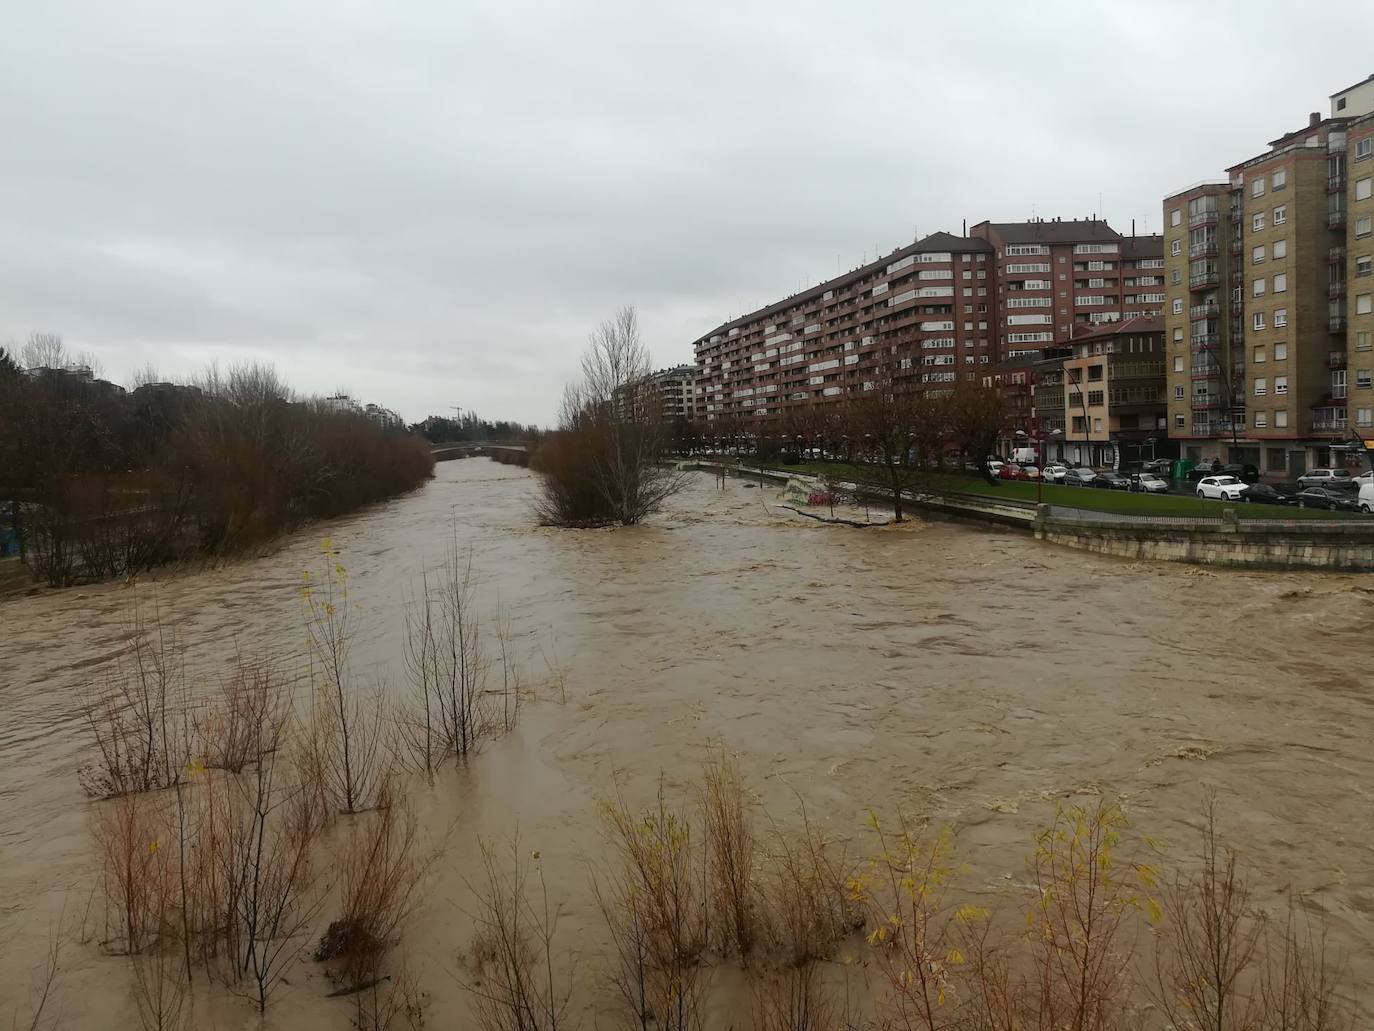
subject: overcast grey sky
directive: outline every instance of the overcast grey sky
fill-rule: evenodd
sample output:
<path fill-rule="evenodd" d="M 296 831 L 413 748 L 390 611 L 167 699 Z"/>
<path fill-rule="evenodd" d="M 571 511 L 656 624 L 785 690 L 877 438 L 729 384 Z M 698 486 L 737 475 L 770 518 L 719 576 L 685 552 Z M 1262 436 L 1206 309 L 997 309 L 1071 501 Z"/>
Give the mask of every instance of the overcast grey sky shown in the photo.
<path fill-rule="evenodd" d="M 799 0 L 664 5 L 642 0 L 284 0 L 208 3 L 195 0 L 5 0 L 0 19 L 0 342 L 47 329 L 96 354 L 119 381 L 150 361 L 166 376 L 188 375 L 210 361 L 270 360 L 301 391 L 347 390 L 416 418 L 458 405 L 487 415 L 548 423 L 591 327 L 621 304 L 634 303 L 658 365 L 691 360 L 690 341 L 722 321 L 910 241 L 914 231 L 959 230 L 962 219 L 1106 215 L 1118 229 L 1158 230 L 1163 193 L 1216 174 L 1327 106 L 1326 95 L 1374 72 L 1374 4 L 1222 3 L 842 3 Z"/>

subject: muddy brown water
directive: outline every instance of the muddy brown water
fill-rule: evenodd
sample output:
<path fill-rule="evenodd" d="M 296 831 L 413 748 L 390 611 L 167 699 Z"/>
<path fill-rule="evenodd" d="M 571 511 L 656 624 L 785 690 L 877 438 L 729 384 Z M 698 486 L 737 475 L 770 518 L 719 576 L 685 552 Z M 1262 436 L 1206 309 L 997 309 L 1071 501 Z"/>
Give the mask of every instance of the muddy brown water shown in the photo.
<path fill-rule="evenodd" d="M 459 958 L 471 935 L 469 882 L 478 872 L 477 839 L 519 837 L 521 849 L 539 850 L 552 894 L 565 906 L 558 931 L 577 953 L 575 1011 L 591 1021 L 609 1012 L 597 952 L 604 939 L 589 891 L 589 864 L 601 855 L 594 806 L 620 783 L 633 803 L 684 790 L 712 745 L 733 750 L 764 806 L 786 815 L 800 796 L 833 834 L 861 845 L 865 809 L 901 806 L 952 824 L 969 867 L 966 892 L 988 896 L 1023 881 L 1033 833 L 1052 819 L 1055 802 L 1110 792 L 1123 798 L 1135 827 L 1190 855 L 1203 786 L 1216 788 L 1228 839 L 1246 852 L 1262 901 L 1276 906 L 1287 889 L 1330 920 L 1332 942 L 1346 951 L 1357 996 L 1374 987 L 1374 664 L 1368 644 L 1374 582 L 1362 576 L 1242 572 L 1122 561 L 1065 550 L 1012 533 L 938 523 L 869 530 L 817 525 L 776 507 L 776 493 L 733 483 L 721 493 L 703 473 L 649 525 L 627 529 L 569 532 L 533 526 L 530 473 L 476 459 L 440 464 L 437 478 L 417 493 L 290 539 L 270 555 L 136 586 L 104 585 L 0 602 L 0 1023 L 23 1004 L 52 926 L 84 915 L 94 879 L 88 803 L 75 777 L 90 745 L 79 714 L 82 694 L 124 645 L 123 618 L 134 591 L 184 633 L 194 673 L 211 677 L 235 650 L 298 662 L 304 643 L 298 588 L 327 534 L 341 556 L 362 618 L 355 654 L 362 669 L 402 691 L 403 604 L 423 569 L 442 561 L 452 519 L 462 546 L 471 544 L 482 606 L 509 608 L 533 701 L 514 735 L 488 745 L 470 767 L 414 789 L 427 833 L 448 835 L 448 846 L 401 951 L 430 998 L 431 1026 L 470 1027 Z M 66 942 L 58 989 L 62 1028 L 136 1027 L 127 963 L 79 940 Z M 322 998 L 331 985 L 303 958 L 275 997 L 263 1026 L 245 1001 L 201 993 L 196 1027 L 347 1028 L 349 1004 Z M 712 1026 L 748 1027 L 725 1012 L 740 998 L 723 972 Z M 543 656 L 566 671 L 566 702 L 556 697 Z"/>

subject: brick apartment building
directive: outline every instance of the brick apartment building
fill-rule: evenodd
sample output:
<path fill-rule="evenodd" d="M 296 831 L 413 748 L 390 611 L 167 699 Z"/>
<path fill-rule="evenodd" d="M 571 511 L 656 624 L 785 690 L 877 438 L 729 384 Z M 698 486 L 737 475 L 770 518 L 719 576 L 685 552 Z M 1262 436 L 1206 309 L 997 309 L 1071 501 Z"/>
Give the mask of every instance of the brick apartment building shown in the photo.
<path fill-rule="evenodd" d="M 1332 95 L 1328 118 L 1314 112 L 1307 126 L 1272 140 L 1267 151 L 1230 167 L 1226 181 L 1204 183 L 1167 196 L 1164 203 L 1168 303 L 1164 318 L 1168 359 L 1169 435 L 1181 442 L 1184 458 L 1252 463 L 1271 476 L 1294 476 L 1309 467 L 1341 463 L 1352 433 L 1374 438 L 1373 334 L 1374 330 L 1374 197 L 1374 78 Z"/>
<path fill-rule="evenodd" d="M 1139 314 L 1158 313 L 1162 257 L 1161 237 L 1124 238 L 1100 219 L 1075 221 L 1039 220 L 1022 223 L 979 223 L 965 236 L 937 232 L 875 261 L 716 328 L 694 342 L 697 370 L 695 416 L 706 421 L 733 420 L 747 427 L 782 418 L 800 406 L 832 404 L 850 390 L 861 389 L 882 348 L 898 347 L 898 359 L 912 380 L 941 389 L 963 378 L 980 378 L 1005 359 L 1037 358 L 1046 347 L 1066 344 L 1078 329 Z M 1016 385 L 1029 397 L 1029 383 L 1024 376 Z"/>
<path fill-rule="evenodd" d="M 1062 361 L 1062 442 L 1067 460 L 1090 466 L 1116 466 L 1157 457 L 1166 451 L 1160 446 L 1167 436 L 1167 414 L 1163 322 L 1157 317 L 1139 316 L 1116 324 L 1099 326 L 1077 337 L 1071 345 L 1071 356 Z"/>

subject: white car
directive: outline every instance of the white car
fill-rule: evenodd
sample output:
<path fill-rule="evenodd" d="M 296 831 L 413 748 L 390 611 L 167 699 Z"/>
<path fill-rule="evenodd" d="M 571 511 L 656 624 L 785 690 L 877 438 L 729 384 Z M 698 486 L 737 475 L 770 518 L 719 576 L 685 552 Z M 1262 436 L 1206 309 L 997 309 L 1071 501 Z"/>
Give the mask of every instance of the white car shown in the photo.
<path fill-rule="evenodd" d="M 997 477 L 1005 463 L 999 460 L 988 460 L 986 463 L 987 469 L 990 475 Z"/>
<path fill-rule="evenodd" d="M 1216 475 L 1202 478 L 1198 481 L 1196 493 L 1197 497 L 1233 501 L 1240 500 L 1248 486 L 1236 477 L 1227 475 Z"/>
<path fill-rule="evenodd" d="M 1353 482 L 1362 490 L 1367 485 L 1374 485 L 1374 472 L 1365 472 L 1353 478 Z"/>
<path fill-rule="evenodd" d="M 1043 477 L 1047 482 L 1062 483 L 1068 472 L 1068 467 L 1061 464 L 1052 464 L 1045 467 L 1043 471 Z"/>
<path fill-rule="evenodd" d="M 1358 497 L 1359 511 L 1366 513 L 1374 513 L 1374 482 L 1368 482 L 1361 486 L 1359 490 Z"/>
<path fill-rule="evenodd" d="M 1131 490 L 1139 492 L 1158 493 L 1167 493 L 1169 486 L 1167 482 L 1158 476 L 1150 473 L 1142 473 L 1132 478 Z"/>

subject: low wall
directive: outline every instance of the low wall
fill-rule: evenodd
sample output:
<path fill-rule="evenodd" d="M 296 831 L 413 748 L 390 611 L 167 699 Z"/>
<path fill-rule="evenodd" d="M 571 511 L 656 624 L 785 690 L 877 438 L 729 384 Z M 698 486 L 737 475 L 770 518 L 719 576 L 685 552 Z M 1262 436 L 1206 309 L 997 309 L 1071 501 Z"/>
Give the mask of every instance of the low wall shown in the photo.
<path fill-rule="evenodd" d="M 480 450 L 493 460 L 503 464 L 511 464 L 521 466 L 529 466 L 529 451 L 525 447 L 511 446 L 497 446 L 487 445 Z"/>
<path fill-rule="evenodd" d="M 1075 519 L 1043 514 L 1032 525 L 1037 539 L 1093 552 L 1126 558 L 1265 569 L 1301 569 L 1374 571 L 1374 521 L 1331 522 L 1288 520 L 1240 520 L 1229 509 L 1220 521 L 1184 520 Z"/>

